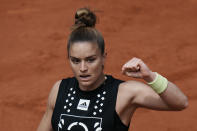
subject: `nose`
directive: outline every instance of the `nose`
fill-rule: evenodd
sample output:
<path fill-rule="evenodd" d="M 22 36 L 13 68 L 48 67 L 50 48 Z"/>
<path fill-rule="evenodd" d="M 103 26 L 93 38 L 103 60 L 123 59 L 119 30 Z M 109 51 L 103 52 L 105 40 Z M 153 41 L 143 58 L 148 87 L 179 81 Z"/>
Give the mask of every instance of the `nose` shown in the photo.
<path fill-rule="evenodd" d="M 89 69 L 88 68 L 85 62 L 83 60 L 80 65 L 80 70 L 81 72 L 85 72 Z"/>

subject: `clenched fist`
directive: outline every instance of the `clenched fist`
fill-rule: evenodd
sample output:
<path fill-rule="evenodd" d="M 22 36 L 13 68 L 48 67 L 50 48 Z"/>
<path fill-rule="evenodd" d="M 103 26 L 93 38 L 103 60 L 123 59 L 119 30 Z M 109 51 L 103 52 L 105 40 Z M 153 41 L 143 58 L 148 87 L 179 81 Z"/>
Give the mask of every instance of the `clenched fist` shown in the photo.
<path fill-rule="evenodd" d="M 157 75 L 148 68 L 148 67 L 141 59 L 137 58 L 133 57 L 135 58 L 133 58 L 123 65 L 122 69 L 122 73 L 127 76 L 131 77 L 144 79 L 146 82 L 150 82 L 154 80 L 156 76 Z"/>

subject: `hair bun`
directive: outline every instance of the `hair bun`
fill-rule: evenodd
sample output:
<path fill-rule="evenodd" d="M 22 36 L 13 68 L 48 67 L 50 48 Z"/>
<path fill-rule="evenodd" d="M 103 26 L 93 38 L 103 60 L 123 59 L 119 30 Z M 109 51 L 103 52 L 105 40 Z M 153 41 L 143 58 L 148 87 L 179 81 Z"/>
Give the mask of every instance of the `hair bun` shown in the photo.
<path fill-rule="evenodd" d="M 90 9 L 86 8 L 80 8 L 82 9 L 78 9 L 75 15 L 75 24 L 74 26 L 78 28 L 81 27 L 95 27 L 96 21 L 96 16 Z"/>

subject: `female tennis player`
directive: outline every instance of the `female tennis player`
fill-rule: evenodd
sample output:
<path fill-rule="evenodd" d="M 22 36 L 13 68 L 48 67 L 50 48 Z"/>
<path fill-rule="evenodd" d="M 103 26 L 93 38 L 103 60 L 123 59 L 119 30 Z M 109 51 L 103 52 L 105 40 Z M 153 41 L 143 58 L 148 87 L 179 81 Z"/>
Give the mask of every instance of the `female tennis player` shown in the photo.
<path fill-rule="evenodd" d="M 106 55 L 104 41 L 103 37 L 99 31 L 95 28 L 96 18 L 95 14 L 90 10 L 86 8 L 80 8 L 75 15 L 75 24 L 67 42 L 68 58 L 75 77 L 66 78 L 56 82 L 49 95 L 47 107 L 46 111 L 41 121 L 37 131 L 128 131 L 131 118 L 136 110 L 141 107 L 156 110 L 168 110 L 179 111 L 185 109 L 188 105 L 187 97 L 183 94 L 177 86 L 158 73 L 152 71 L 148 67 L 140 58 L 133 58 L 124 64 L 122 68 L 122 73 L 127 76 L 142 79 L 144 80 L 145 84 L 141 82 L 131 80 L 127 81 L 118 80 L 110 75 L 107 75 L 103 72 Z"/>

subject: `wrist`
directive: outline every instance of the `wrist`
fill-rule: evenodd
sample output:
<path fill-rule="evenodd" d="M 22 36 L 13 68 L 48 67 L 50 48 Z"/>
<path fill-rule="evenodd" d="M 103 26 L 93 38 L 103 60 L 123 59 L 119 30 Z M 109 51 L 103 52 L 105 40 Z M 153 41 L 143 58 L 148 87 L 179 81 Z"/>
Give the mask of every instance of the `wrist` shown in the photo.
<path fill-rule="evenodd" d="M 147 83 L 156 93 L 160 94 L 166 90 L 168 84 L 168 80 L 164 77 L 157 73 L 155 73 L 156 77 L 152 82 Z"/>
<path fill-rule="evenodd" d="M 149 74 L 149 75 L 143 77 L 144 80 L 148 83 L 153 82 L 156 78 L 156 73 L 151 71 Z"/>

